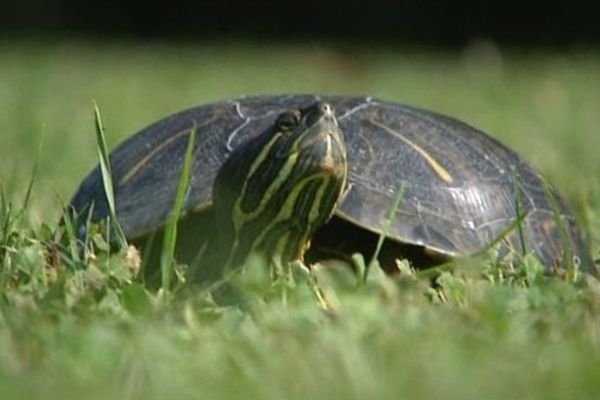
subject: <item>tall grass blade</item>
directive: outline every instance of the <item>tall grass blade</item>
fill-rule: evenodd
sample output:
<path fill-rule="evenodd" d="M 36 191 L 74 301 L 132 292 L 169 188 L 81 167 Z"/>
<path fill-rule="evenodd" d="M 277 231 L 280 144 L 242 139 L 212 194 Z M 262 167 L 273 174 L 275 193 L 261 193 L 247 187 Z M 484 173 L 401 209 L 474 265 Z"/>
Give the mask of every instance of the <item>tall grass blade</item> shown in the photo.
<path fill-rule="evenodd" d="M 37 177 L 42 148 L 43 148 L 44 136 L 45 128 L 42 132 L 42 134 L 38 148 L 34 164 L 28 184 L 22 207 L 23 210 L 26 210 L 28 206 L 33 188 L 34 183 Z"/>
<path fill-rule="evenodd" d="M 5 197 L 4 190 L 2 186 L 0 186 L 0 210 L 1 214 L 0 214 L 2 226 L 0 232 L 1 233 L 0 240 L 0 246 L 3 246 L 6 244 L 8 236 L 8 232 L 10 224 L 10 203 L 7 202 Z M 0 247 L 0 252 L 4 249 Z"/>
<path fill-rule="evenodd" d="M 140 277 L 143 283 L 145 283 L 147 269 L 150 262 L 150 258 L 153 251 L 155 241 L 156 237 L 156 232 L 152 232 L 149 236 L 145 242 L 143 248 L 142 255 L 142 259 L 138 276 Z"/>
<path fill-rule="evenodd" d="M 12 214 L 11 209 L 11 203 L 7 201 L 4 192 L 3 188 L 0 184 L 0 225 L 1 223 L 0 232 L 0 262 L 4 263 L 5 259 L 5 255 L 8 253 L 10 244 L 10 234 L 12 222 L 11 219 Z M 0 266 L 0 270 L 3 270 L 2 266 Z"/>
<path fill-rule="evenodd" d="M 71 259 L 75 261 L 76 263 L 80 263 L 81 261 L 79 249 L 77 245 L 77 238 L 75 230 L 76 221 L 73 220 L 73 216 L 66 208 L 63 212 L 63 217 L 62 222 L 64 226 L 67 239 L 69 252 Z"/>
<path fill-rule="evenodd" d="M 177 223 L 182 210 L 186 192 L 187 190 L 192 163 L 192 158 L 196 133 L 196 129 L 194 126 L 191 130 L 181 172 L 178 183 L 175 201 L 174 205 L 168 217 L 165 230 L 160 260 L 161 270 L 161 286 L 164 293 L 168 292 L 171 284 L 171 279 L 173 271 L 173 261 L 177 235 Z"/>
<path fill-rule="evenodd" d="M 561 217 L 560 207 L 559 206 L 556 198 L 552 192 L 551 186 L 542 175 L 540 178 L 543 184 L 546 195 L 551 207 L 554 221 L 558 231 L 563 251 L 563 258 L 562 263 L 567 269 L 567 279 L 574 282 L 577 278 L 577 272 L 573 260 L 574 253 L 572 248 L 572 244 L 570 240 L 569 235 L 565 226 L 566 222 Z"/>
<path fill-rule="evenodd" d="M 92 224 L 92 217 L 94 209 L 95 204 L 93 203 L 92 203 L 89 208 L 89 209 L 86 214 L 85 225 L 85 233 L 90 232 L 90 228 Z M 87 233 L 84 237 L 83 247 L 84 255 L 84 260 L 88 261 L 90 253 L 90 248 L 89 244 L 90 242 L 90 238 L 88 234 Z"/>
<path fill-rule="evenodd" d="M 523 213 L 522 197 L 521 188 L 518 182 L 518 177 L 517 173 L 513 167 L 512 172 L 513 185 L 514 189 L 514 196 L 515 210 L 517 221 L 525 221 L 521 218 Z M 523 257 L 527 252 L 524 233 L 522 223 L 517 224 L 517 231 L 522 251 Z"/>
<path fill-rule="evenodd" d="M 514 221 L 509 224 L 489 243 L 477 254 L 482 254 L 487 251 L 499 244 L 503 240 L 507 238 L 514 230 L 519 229 L 529 214 L 529 212 L 522 214 L 517 216 Z"/>
<path fill-rule="evenodd" d="M 384 227 L 380 236 L 379 237 L 377 245 L 372 257 L 368 264 L 366 266 L 364 273 L 363 282 L 366 282 L 371 267 L 378 258 L 380 252 L 383 244 L 387 236 L 392 223 L 393 223 L 396 212 L 399 206 L 404 193 L 404 186 L 402 183 L 396 192 L 394 197 L 389 208 Z"/>
<path fill-rule="evenodd" d="M 105 193 L 109 207 L 110 219 L 112 227 L 114 230 L 117 242 L 120 248 L 123 249 L 127 248 L 127 241 L 116 217 L 116 210 L 114 198 L 114 191 L 108 150 L 105 137 L 105 131 L 102 123 L 99 109 L 96 103 L 94 101 L 94 111 L 98 150 L 100 165 Z"/>

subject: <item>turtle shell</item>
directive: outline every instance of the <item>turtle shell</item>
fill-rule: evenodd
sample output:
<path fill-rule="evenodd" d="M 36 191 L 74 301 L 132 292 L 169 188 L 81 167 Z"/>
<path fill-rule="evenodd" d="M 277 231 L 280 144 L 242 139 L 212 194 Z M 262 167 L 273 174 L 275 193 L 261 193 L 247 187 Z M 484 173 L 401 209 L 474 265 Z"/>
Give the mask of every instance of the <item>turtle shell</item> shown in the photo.
<path fill-rule="evenodd" d="M 344 240 L 361 232 L 382 233 L 394 197 L 401 190 L 401 199 L 387 233 L 388 241 L 423 249 L 430 254 L 453 257 L 477 253 L 499 238 L 505 252 L 510 249 L 534 252 L 549 269 L 562 263 L 566 255 L 577 257 L 583 270 L 592 271 L 593 265 L 574 218 L 559 193 L 547 186 L 540 174 L 514 152 L 484 133 L 455 119 L 428 111 L 367 97 L 339 97 L 306 95 L 248 97 L 196 107 L 172 115 L 149 126 L 123 142 L 110 154 L 117 215 L 127 238 L 137 238 L 162 227 L 173 205 L 182 162 L 190 131 L 197 130 L 192 171 L 183 209 L 187 216 L 210 209 L 213 183 L 218 170 L 233 149 L 267 130 L 282 111 L 292 108 L 305 107 L 317 101 L 328 102 L 334 108 L 347 145 L 348 157 L 348 185 L 335 213 L 337 219 L 318 236 L 335 245 L 340 221 L 355 230 L 344 234 Z M 99 221 L 109 214 L 100 171 L 97 166 L 83 181 L 71 201 L 72 209 L 80 215 L 92 204 L 92 221 Z M 509 229 L 517 218 L 517 202 L 523 218 L 519 229 Z"/>

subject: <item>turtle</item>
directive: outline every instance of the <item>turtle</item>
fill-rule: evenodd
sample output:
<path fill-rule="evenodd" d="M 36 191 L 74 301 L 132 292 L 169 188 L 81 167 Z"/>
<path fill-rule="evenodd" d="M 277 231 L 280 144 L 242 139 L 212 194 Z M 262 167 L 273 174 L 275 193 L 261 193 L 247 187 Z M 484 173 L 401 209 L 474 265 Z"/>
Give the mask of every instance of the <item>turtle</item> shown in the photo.
<path fill-rule="evenodd" d="M 394 271 L 395 259 L 406 258 L 417 268 L 426 268 L 460 257 L 477 254 L 495 244 L 498 258 L 513 254 L 534 253 L 549 275 L 568 265 L 577 265 L 582 272 L 597 273 L 574 215 L 561 194 L 547 184 L 542 175 L 521 157 L 489 135 L 457 119 L 428 110 L 366 96 L 336 96 L 304 94 L 243 97 L 197 106 L 159 120 L 124 141 L 110 154 L 116 213 L 125 236 L 140 245 L 149 234 L 161 231 L 172 208 L 190 132 L 196 132 L 191 170 L 179 225 L 178 256 L 191 259 L 205 243 L 220 243 L 221 264 L 231 268 L 243 264 L 248 254 L 256 251 L 282 263 L 305 259 L 309 262 L 360 252 L 371 255 L 379 236 L 385 231 L 385 241 L 379 258 L 388 271 Z M 69 203 L 72 213 L 98 223 L 110 215 L 99 165 L 84 178 Z M 389 208 L 397 195 L 401 197 L 396 209 Z M 86 226 L 79 224 L 78 235 L 85 235 Z"/>

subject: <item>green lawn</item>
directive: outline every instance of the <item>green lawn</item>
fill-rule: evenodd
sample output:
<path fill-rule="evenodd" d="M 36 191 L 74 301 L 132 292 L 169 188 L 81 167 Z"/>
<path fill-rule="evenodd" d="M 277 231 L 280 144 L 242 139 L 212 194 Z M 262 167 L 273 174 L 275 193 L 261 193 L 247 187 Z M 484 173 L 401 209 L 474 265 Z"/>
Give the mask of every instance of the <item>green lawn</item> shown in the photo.
<path fill-rule="evenodd" d="M 561 190 L 575 211 L 597 259 L 600 255 L 600 52 L 593 50 L 548 51 L 502 50 L 480 43 L 457 53 L 400 49 L 242 44 L 106 44 L 46 41 L 0 41 L 0 181 L 5 200 L 0 207 L 0 398 L 140 398 L 275 398 L 421 398 L 425 399 L 596 398 L 600 396 L 600 285 L 592 278 L 578 286 L 541 276 L 536 261 L 529 258 L 519 276 L 509 279 L 484 258 L 456 263 L 453 273 L 441 274 L 434 287 L 408 271 L 392 280 L 374 270 L 368 283 L 359 287 L 349 270 L 318 271 L 319 281 L 334 309 L 329 314 L 320 310 L 301 275 L 284 302 L 278 289 L 268 289 L 257 265 L 240 281 L 244 307 L 215 307 L 204 294 L 182 289 L 165 295 L 147 291 L 136 279 L 136 255 L 100 253 L 83 261 L 67 248 L 56 250 L 53 230 L 63 205 L 98 158 L 93 120 L 93 100 L 100 105 L 110 147 L 157 119 L 187 107 L 246 94 L 301 92 L 365 94 L 428 108 L 454 116 L 488 132 L 532 162 Z M 36 161 L 38 168 L 29 205 L 21 209 Z"/>

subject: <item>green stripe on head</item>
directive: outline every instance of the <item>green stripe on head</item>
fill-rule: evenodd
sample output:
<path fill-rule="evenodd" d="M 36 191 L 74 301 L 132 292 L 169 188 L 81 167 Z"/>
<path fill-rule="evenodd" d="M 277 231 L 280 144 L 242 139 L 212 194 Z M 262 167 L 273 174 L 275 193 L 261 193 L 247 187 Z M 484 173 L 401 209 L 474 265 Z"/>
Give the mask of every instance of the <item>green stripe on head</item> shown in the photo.
<path fill-rule="evenodd" d="M 272 127 L 263 134 L 233 151 L 217 175 L 213 192 L 213 197 L 220 248 L 224 258 L 222 267 L 227 269 L 242 266 L 250 255 L 258 254 L 269 262 L 284 266 L 292 261 L 302 259 L 313 233 L 330 218 L 345 185 L 347 171 L 346 150 L 344 140 L 331 107 L 324 103 L 317 103 L 305 109 L 286 111 L 280 115 Z"/>

